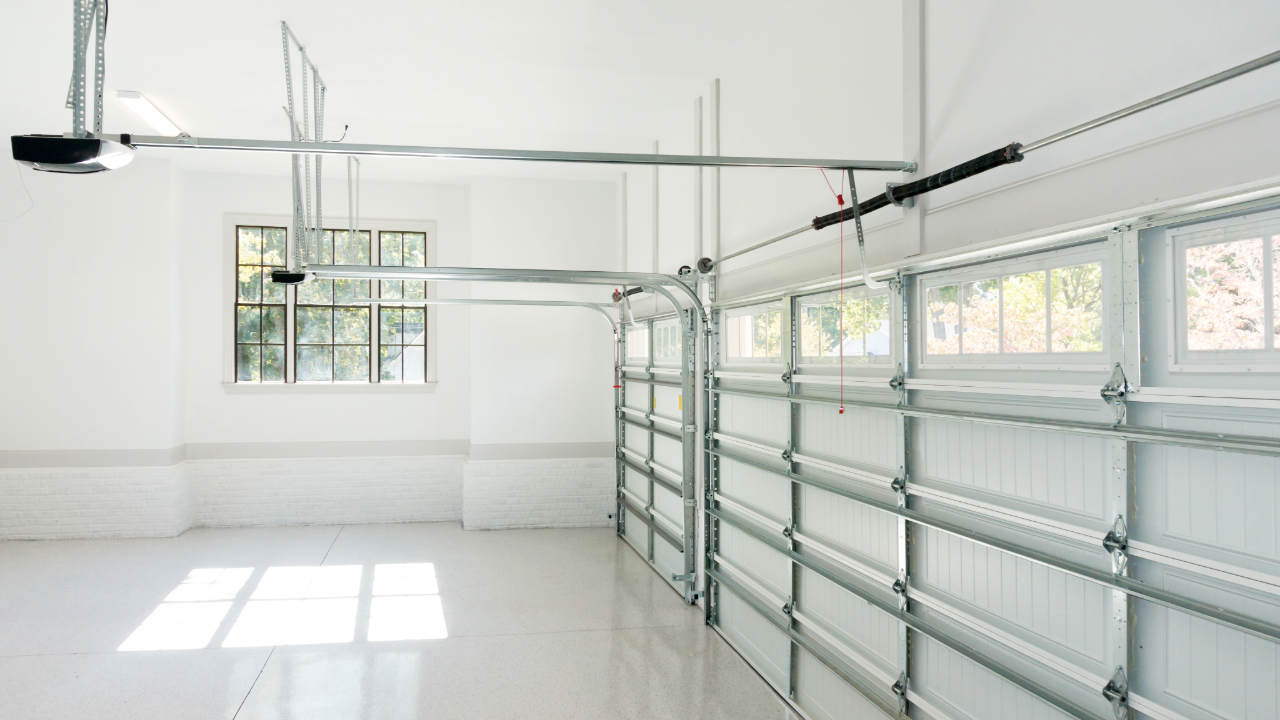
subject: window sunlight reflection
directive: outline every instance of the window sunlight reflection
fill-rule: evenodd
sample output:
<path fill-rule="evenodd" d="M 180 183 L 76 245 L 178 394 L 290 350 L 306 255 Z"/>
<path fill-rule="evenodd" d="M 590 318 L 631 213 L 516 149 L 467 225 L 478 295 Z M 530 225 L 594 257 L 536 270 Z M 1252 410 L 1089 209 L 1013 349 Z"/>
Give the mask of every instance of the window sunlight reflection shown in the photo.
<path fill-rule="evenodd" d="M 232 605 L 230 601 L 237 595 L 252 573 L 253 568 L 202 568 L 193 570 L 188 575 L 119 647 L 118 651 L 131 651 L 193 649 L 203 648 L 210 642 Z"/>
<path fill-rule="evenodd" d="M 267 568 L 247 599 L 243 594 L 254 568 L 202 568 L 193 570 L 119 647 L 120 651 L 203 649 L 220 637 L 219 630 L 228 626 L 220 647 L 228 648 L 353 642 L 361 613 L 368 612 L 368 641 L 387 641 L 441 639 L 449 637 L 433 563 L 375 564 L 371 583 L 362 587 L 364 567 L 359 565 L 279 567 Z"/>
<path fill-rule="evenodd" d="M 433 563 L 413 563 L 411 564 L 379 564 L 374 567 L 373 596 L 404 595 L 437 595 L 439 591 Z"/>
<path fill-rule="evenodd" d="M 372 600 L 368 634 L 368 641 L 422 640 L 427 639 L 443 639 L 448 637 L 440 597 L 436 595 L 376 597 Z"/>
<path fill-rule="evenodd" d="M 303 600 L 273 600 L 251 601 L 246 605 L 222 644 L 223 648 L 332 643 L 345 643 L 353 641 L 358 603 L 357 598 L 326 598 Z"/>
<path fill-rule="evenodd" d="M 352 642 L 354 635 L 362 571 L 361 565 L 321 567 L 269 567 L 221 646 L 226 648 Z"/>
<path fill-rule="evenodd" d="M 433 563 L 412 563 L 408 564 L 380 564 L 375 566 L 368 634 L 368 641 L 382 641 L 440 639 L 447 638 L 447 632 Z"/>
<path fill-rule="evenodd" d="M 359 594 L 362 567 L 358 565 L 347 566 L 307 567 L 269 567 L 252 595 L 251 600 L 325 598 L 340 597 L 353 597 Z"/>

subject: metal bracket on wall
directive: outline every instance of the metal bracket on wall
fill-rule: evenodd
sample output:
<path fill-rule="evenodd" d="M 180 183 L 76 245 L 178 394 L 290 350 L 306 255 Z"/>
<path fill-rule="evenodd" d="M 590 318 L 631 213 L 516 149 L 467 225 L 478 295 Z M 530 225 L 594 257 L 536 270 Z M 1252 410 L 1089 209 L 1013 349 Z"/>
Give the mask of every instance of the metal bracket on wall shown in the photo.
<path fill-rule="evenodd" d="M 894 197 L 893 189 L 905 183 L 886 183 L 886 190 L 885 194 L 890 203 L 896 206 L 906 208 L 913 208 L 915 204 L 915 196 L 909 197 L 899 200 Z"/>
<path fill-rule="evenodd" d="M 1131 388 L 1124 374 L 1121 364 L 1117 362 L 1113 368 L 1111 378 L 1102 388 L 1100 392 L 1102 399 L 1110 405 L 1113 411 L 1114 424 L 1119 424 L 1125 419 L 1127 408 L 1127 401 L 1126 397 Z"/>
<path fill-rule="evenodd" d="M 1123 667 L 1117 667 L 1111 679 L 1102 690 L 1102 694 L 1111 704 L 1116 720 L 1125 720 L 1129 717 L 1128 688 L 1127 676 Z"/>

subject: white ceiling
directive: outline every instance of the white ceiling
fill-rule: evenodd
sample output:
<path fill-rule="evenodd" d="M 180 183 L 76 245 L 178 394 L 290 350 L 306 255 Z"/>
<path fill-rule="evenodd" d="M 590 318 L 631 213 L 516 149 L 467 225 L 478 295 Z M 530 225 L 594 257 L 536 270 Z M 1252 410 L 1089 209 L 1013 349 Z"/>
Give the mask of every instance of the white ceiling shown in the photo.
<path fill-rule="evenodd" d="M 896 3 L 872 2 L 602 2 L 591 0 L 354 3 L 350 2 L 267 0 L 208 3 L 115 0 L 111 6 L 107 48 L 106 132 L 151 132 L 140 119 L 114 100 L 114 90 L 140 90 L 185 131 L 202 137 L 286 138 L 280 20 L 287 19 L 329 85 L 326 137 L 335 139 L 347 123 L 352 142 L 647 152 L 660 137 L 666 152 L 692 151 L 692 103 L 717 76 L 739 110 L 739 127 L 753 129 L 749 140 L 725 148 L 726 154 L 850 154 L 889 159 L 900 153 L 900 16 Z M 62 107 L 70 69 L 71 1 L 10 2 L 0 34 L 0 61 L 6 69 L 0 123 L 7 134 L 69 130 L 69 112 Z M 474 174 L 616 177 L 618 168 L 374 159 L 365 164 L 369 178 L 460 181 Z M 150 151 L 169 154 L 181 168 L 210 171 L 284 174 L 289 166 L 284 156 Z M 853 111 L 852 101 L 823 98 L 856 61 L 875 66 L 870 92 L 859 105 L 854 122 L 820 111 L 836 107 Z M 844 136 L 853 128 L 861 131 L 856 141 Z"/>

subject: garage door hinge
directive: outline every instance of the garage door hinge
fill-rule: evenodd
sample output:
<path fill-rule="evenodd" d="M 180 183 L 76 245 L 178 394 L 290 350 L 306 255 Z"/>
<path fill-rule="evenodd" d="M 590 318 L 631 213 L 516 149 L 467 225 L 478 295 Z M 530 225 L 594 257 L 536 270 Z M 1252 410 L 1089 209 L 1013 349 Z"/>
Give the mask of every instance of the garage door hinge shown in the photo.
<path fill-rule="evenodd" d="M 1127 677 L 1123 667 L 1117 667 L 1113 676 L 1102 691 L 1103 696 L 1111 703 L 1115 717 L 1119 720 L 1126 720 L 1129 714 L 1128 709 L 1128 688 Z"/>
<path fill-rule="evenodd" d="M 905 673 L 900 673 L 898 679 L 890 688 L 892 693 L 897 697 L 899 713 L 903 715 L 907 714 L 907 677 Z"/>
<path fill-rule="evenodd" d="M 1126 396 L 1132 389 L 1127 381 L 1120 363 L 1115 363 L 1111 377 L 1107 383 L 1102 387 L 1100 394 L 1103 400 L 1109 404 L 1113 411 L 1114 423 L 1118 424 L 1125 419 L 1127 404 Z"/>
<path fill-rule="evenodd" d="M 889 381 L 890 388 L 896 391 L 899 391 L 903 389 L 905 385 L 905 375 L 901 363 L 897 367 L 897 372 Z"/>
<path fill-rule="evenodd" d="M 1120 576 L 1126 571 L 1128 559 L 1127 554 L 1127 526 L 1123 517 L 1117 515 L 1113 528 L 1104 538 L 1102 543 L 1107 552 L 1111 554 L 1113 562 L 1113 573 Z"/>

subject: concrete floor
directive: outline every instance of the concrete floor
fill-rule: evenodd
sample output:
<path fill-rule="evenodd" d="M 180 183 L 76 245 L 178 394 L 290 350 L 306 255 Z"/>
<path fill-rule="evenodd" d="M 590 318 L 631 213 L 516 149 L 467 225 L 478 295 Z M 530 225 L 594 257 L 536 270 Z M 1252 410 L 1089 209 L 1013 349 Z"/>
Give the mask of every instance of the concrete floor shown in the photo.
<path fill-rule="evenodd" d="M 689 607 L 610 529 L 521 530 L 466 533 L 454 523 L 194 529 L 175 539 L 2 542 L 0 550 L 0 718 L 573 718 L 786 718 L 795 717 L 744 661 L 703 623 L 701 609 Z"/>

